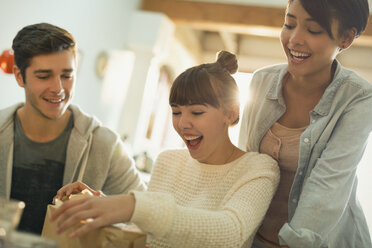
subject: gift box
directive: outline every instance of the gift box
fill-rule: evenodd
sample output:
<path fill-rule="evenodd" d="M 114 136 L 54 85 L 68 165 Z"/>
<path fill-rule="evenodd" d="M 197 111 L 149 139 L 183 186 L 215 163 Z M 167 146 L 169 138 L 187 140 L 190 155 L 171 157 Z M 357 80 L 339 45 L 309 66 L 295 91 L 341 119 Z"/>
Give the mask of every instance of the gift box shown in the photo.
<path fill-rule="evenodd" d="M 59 244 L 58 248 L 144 248 L 146 244 L 146 234 L 141 231 L 138 227 L 133 224 L 118 224 L 99 228 L 91 231 L 77 238 L 70 238 L 69 235 L 82 225 L 84 225 L 84 221 L 70 228 L 61 234 L 56 234 L 58 219 L 53 222 L 49 221 L 50 217 L 59 206 L 58 204 L 55 205 L 48 205 L 43 228 L 41 236 L 54 240 Z M 72 195 L 70 199 L 74 197 L 97 197 L 89 195 L 86 191 L 76 195 Z"/>

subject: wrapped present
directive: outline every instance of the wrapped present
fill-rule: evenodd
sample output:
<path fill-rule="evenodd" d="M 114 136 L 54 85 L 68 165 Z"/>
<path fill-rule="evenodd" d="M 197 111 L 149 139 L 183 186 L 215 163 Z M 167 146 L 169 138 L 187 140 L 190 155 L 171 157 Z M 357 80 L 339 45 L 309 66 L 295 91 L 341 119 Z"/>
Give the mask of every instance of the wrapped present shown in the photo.
<path fill-rule="evenodd" d="M 61 204 L 57 203 L 56 205 L 48 205 L 42 232 L 42 236 L 56 241 L 60 248 L 133 248 L 144 248 L 146 243 L 146 235 L 137 227 L 133 224 L 118 224 L 99 228 L 91 231 L 77 238 L 70 238 L 69 235 L 82 225 L 84 225 L 84 221 L 70 228 L 61 234 L 56 234 L 58 219 L 53 222 L 49 221 L 50 217 L 59 206 Z M 94 197 L 96 196 L 91 196 L 89 191 L 83 191 L 81 194 L 71 195 L 70 199 L 76 197 Z"/>

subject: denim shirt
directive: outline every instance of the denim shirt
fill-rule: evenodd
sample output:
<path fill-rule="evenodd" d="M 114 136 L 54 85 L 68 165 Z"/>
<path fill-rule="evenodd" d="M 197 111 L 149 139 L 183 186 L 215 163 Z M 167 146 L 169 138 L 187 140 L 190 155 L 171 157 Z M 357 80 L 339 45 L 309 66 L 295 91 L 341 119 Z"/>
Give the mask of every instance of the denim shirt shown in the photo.
<path fill-rule="evenodd" d="M 335 60 L 337 65 L 334 77 L 316 106 L 310 113 L 310 124 L 301 136 L 298 167 L 290 193 L 288 205 L 289 217 L 289 223 L 285 223 L 279 233 L 280 245 L 287 245 L 292 248 L 299 247 L 330 247 L 345 248 L 356 247 L 365 248 L 372 247 L 368 229 L 364 215 L 356 196 L 357 181 L 356 170 L 365 149 L 369 134 L 372 129 L 372 85 L 353 72 L 344 68 Z M 259 146 L 263 137 L 269 129 L 285 112 L 286 108 L 282 92 L 283 77 L 287 74 L 287 64 L 265 67 L 255 72 L 250 85 L 250 97 L 245 107 L 242 119 L 239 141 L 239 148 L 250 151 L 259 151 Z"/>

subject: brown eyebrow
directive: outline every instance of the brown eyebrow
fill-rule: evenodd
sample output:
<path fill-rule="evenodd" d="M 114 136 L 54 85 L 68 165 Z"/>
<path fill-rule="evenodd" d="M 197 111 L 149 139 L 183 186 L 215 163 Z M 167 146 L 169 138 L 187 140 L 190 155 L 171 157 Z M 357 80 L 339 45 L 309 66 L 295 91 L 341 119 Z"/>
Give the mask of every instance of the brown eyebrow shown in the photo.
<path fill-rule="evenodd" d="M 297 19 L 297 17 L 295 15 L 288 13 L 285 15 L 291 18 Z M 306 21 L 318 22 L 314 19 L 314 18 L 307 18 Z"/>
<path fill-rule="evenodd" d="M 203 103 L 189 103 L 191 104 L 181 105 L 182 106 L 189 106 L 200 105 L 207 106 L 207 104 Z M 172 107 L 179 107 L 180 105 L 173 103 L 169 105 Z"/>
<path fill-rule="evenodd" d="M 36 70 L 35 69 L 34 74 L 43 73 L 50 73 L 53 71 L 49 70 L 45 70 L 39 69 L 41 70 Z"/>
<path fill-rule="evenodd" d="M 52 71 L 53 70 L 45 69 L 38 69 L 40 70 L 36 70 L 35 69 L 34 74 L 43 73 L 51 73 Z M 63 69 L 62 72 L 64 73 L 68 72 L 67 73 L 75 71 L 72 69 Z"/>

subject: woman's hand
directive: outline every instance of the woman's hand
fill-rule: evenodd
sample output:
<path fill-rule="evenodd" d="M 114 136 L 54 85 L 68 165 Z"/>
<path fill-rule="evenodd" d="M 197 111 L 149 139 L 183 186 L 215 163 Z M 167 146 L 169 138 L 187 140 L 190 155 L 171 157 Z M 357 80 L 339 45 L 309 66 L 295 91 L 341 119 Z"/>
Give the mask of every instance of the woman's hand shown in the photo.
<path fill-rule="evenodd" d="M 78 237 L 94 229 L 116 223 L 124 222 L 128 222 L 131 218 L 134 211 L 135 203 L 135 199 L 134 195 L 131 194 L 127 195 L 119 195 L 103 197 L 88 197 L 80 199 L 72 199 L 65 202 L 59 207 L 51 217 L 49 221 L 54 221 L 59 217 L 57 233 L 61 233 L 71 227 L 83 220 L 88 220 L 83 225 L 70 235 L 70 237 Z"/>
<path fill-rule="evenodd" d="M 53 202 L 54 204 L 56 199 L 62 200 L 63 197 L 67 197 L 73 194 L 79 193 L 85 189 L 89 190 L 93 195 L 98 196 L 104 196 L 103 192 L 99 191 L 96 191 L 92 189 L 87 185 L 79 181 L 76 181 L 76 182 L 68 184 L 64 186 L 60 189 L 57 191 L 57 195 L 54 197 Z"/>

